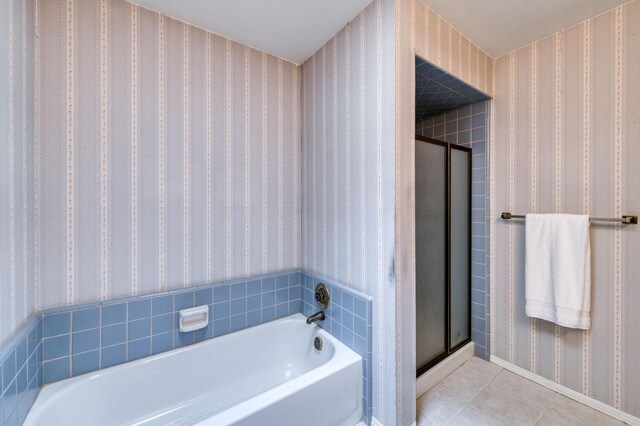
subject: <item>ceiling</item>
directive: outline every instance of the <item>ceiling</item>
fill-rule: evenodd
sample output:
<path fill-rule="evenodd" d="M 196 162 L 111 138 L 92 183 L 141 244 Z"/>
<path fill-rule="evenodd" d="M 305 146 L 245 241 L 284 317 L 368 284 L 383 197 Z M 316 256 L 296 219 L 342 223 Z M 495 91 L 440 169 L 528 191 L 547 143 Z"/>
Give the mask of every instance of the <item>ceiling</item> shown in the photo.
<path fill-rule="evenodd" d="M 498 57 L 559 31 L 567 28 L 624 3 L 629 0 L 464 0 L 420 0 L 480 48 L 492 57 Z"/>
<path fill-rule="evenodd" d="M 132 0 L 136 4 L 191 24 L 298 64 L 302 63 L 318 50 L 344 26 L 364 9 L 373 0 L 192 0 L 187 1 L 167 0 Z"/>
<path fill-rule="evenodd" d="M 320 48 L 373 0 L 191 0 L 187 1 L 167 0 L 129 0 L 140 5 L 298 64 L 302 63 Z M 629 0 L 420 0 L 489 55 L 497 57 L 581 22 L 624 3 Z"/>
<path fill-rule="evenodd" d="M 454 77 L 428 62 L 427 62 L 416 56 L 415 60 L 416 72 L 416 122 L 431 116 L 437 115 L 446 111 L 476 102 L 490 99 L 486 95 Z"/>

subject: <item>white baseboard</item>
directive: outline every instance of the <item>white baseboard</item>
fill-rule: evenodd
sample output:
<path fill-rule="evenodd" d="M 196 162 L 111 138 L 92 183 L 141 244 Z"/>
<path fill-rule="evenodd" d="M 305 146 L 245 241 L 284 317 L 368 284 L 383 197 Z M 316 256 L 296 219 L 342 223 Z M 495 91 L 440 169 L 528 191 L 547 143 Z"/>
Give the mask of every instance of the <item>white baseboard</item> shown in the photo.
<path fill-rule="evenodd" d="M 631 425 L 635 425 L 640 426 L 640 418 L 634 416 L 588 396 L 543 377 L 495 356 L 491 354 L 490 361 L 493 363 L 514 373 L 548 388 L 567 397 L 608 415 Z"/>
<path fill-rule="evenodd" d="M 372 419 L 371 426 L 383 426 L 381 422 L 374 417 L 372 417 Z M 415 421 L 409 426 L 417 426 L 417 421 Z"/>
<path fill-rule="evenodd" d="M 383 426 L 382 424 L 377 418 L 373 417 L 372 418 L 371 426 Z M 417 421 L 415 421 L 409 426 L 417 426 Z"/>
<path fill-rule="evenodd" d="M 467 361 L 473 357 L 475 348 L 473 342 L 470 342 L 418 377 L 416 381 L 416 399 L 420 397 Z"/>
<path fill-rule="evenodd" d="M 375 417 L 372 416 L 371 425 L 372 426 L 383 426 L 381 422 Z"/>

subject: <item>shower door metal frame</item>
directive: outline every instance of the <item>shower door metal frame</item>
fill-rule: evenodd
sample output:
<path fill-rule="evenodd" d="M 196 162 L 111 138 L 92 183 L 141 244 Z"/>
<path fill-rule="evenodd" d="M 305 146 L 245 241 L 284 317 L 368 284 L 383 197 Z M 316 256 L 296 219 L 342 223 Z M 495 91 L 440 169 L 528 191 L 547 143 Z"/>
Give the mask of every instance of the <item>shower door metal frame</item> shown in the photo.
<path fill-rule="evenodd" d="M 418 141 L 443 146 L 446 150 L 446 175 L 445 180 L 446 202 L 446 240 L 445 245 L 446 255 L 445 280 L 446 288 L 445 319 L 444 323 L 445 329 L 445 350 L 417 369 L 416 374 L 416 378 L 467 344 L 471 341 L 471 299 L 472 295 L 471 278 L 472 256 L 471 257 L 472 243 L 472 150 L 473 149 L 418 135 L 414 135 L 417 143 Z M 469 191 L 468 198 L 469 206 L 468 229 L 468 245 L 469 249 L 468 258 L 468 312 L 468 338 L 454 347 L 451 347 L 451 304 L 452 300 L 451 291 L 451 269 L 452 265 L 451 244 L 451 153 L 452 149 L 463 151 L 468 153 L 468 161 L 469 179 L 468 183 Z"/>

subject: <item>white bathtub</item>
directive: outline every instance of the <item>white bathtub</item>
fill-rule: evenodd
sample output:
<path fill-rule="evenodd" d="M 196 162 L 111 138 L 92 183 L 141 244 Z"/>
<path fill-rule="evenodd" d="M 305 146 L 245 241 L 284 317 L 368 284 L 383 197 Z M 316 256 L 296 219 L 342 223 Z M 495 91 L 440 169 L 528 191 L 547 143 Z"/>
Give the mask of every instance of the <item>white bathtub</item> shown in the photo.
<path fill-rule="evenodd" d="M 362 358 L 319 327 L 305 324 L 305 316 L 297 314 L 288 317 L 183 348 L 54 383 L 43 388 L 25 421 L 25 425 L 155 425 L 178 424 L 222 425 L 319 425 L 357 425 L 362 415 Z M 322 338 L 323 347 L 320 352 L 313 347 L 315 336 Z"/>

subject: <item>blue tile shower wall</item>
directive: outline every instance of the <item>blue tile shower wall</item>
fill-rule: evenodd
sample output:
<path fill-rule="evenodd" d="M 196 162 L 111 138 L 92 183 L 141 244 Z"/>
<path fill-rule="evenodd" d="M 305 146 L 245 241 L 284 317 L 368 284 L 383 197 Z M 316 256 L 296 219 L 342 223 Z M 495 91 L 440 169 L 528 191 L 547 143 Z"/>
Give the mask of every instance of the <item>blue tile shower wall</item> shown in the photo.
<path fill-rule="evenodd" d="M 458 144 L 472 149 L 472 298 L 471 311 L 472 339 L 475 344 L 476 355 L 487 360 L 490 352 L 489 343 L 489 275 L 488 266 L 489 219 L 488 215 L 489 195 L 487 173 L 487 143 L 489 110 L 490 102 L 484 101 L 471 104 L 448 111 L 442 114 L 427 118 L 416 123 L 416 134 L 454 144 Z"/>
<path fill-rule="evenodd" d="M 314 297 L 316 284 L 322 281 L 327 287 L 330 294 L 330 303 L 328 308 L 324 311 L 326 316 L 325 320 L 321 322 L 320 326 L 349 347 L 363 357 L 363 421 L 368 425 L 371 419 L 372 407 L 371 395 L 372 389 L 372 303 L 371 297 L 331 280 L 315 275 L 302 273 L 302 294 L 301 307 L 303 315 L 308 316 L 320 310 L 319 306 Z"/>
<path fill-rule="evenodd" d="M 1 369 L 0 374 L 0 424 L 7 425 L 17 425 L 22 423 L 37 396 L 42 382 L 43 374 L 42 363 L 43 355 L 42 336 L 43 328 L 42 314 L 38 311 L 25 324 L 0 350 Z"/>
<path fill-rule="evenodd" d="M 43 354 L 43 384 L 49 383 L 177 348 L 300 312 L 301 274 L 298 269 L 286 272 L 217 283 L 181 290 L 91 304 L 44 311 L 42 340 Z M 179 333 L 178 310 L 208 304 L 210 321 L 207 328 L 187 333 Z"/>

